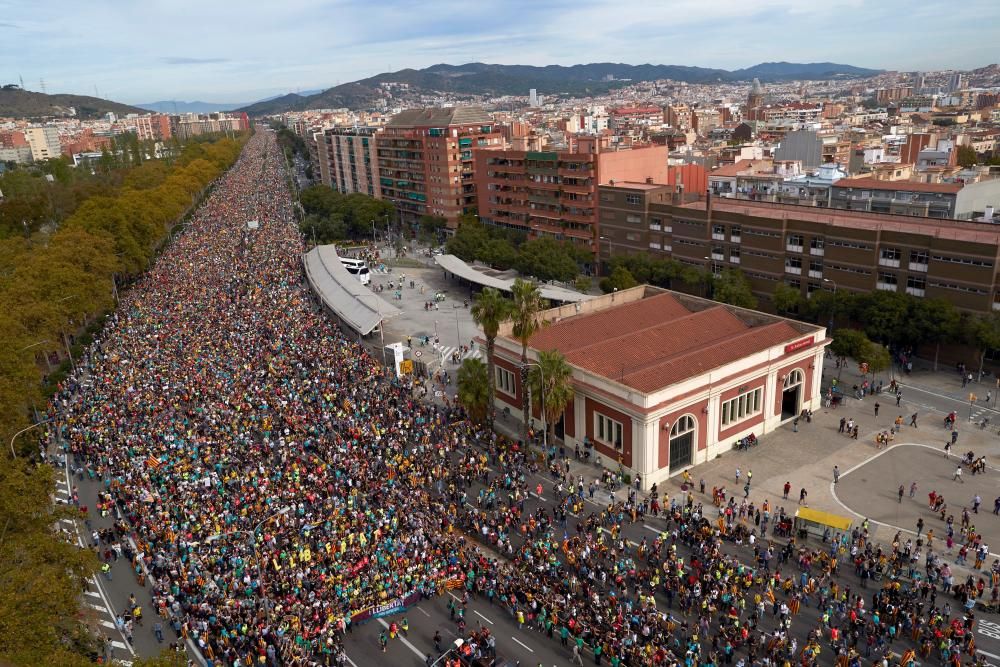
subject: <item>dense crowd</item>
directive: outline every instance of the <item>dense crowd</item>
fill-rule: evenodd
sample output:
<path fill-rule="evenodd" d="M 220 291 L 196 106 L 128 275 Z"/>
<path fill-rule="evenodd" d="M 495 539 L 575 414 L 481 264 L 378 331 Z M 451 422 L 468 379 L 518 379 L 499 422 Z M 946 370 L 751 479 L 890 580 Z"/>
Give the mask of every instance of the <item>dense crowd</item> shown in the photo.
<path fill-rule="evenodd" d="M 831 538 L 829 551 L 767 541 L 769 510 L 730 498 L 705 509 L 690 490 L 675 499 L 656 494 L 588 512 L 594 489 L 552 460 L 550 470 L 557 487 L 557 505 L 531 512 L 524 508 L 538 464 L 495 436 L 475 432 L 457 411 L 419 400 L 419 381 L 393 378 L 315 309 L 301 271 L 302 241 L 295 226 L 286 176 L 272 133 L 259 132 L 174 244 L 133 288 L 87 356 L 88 387 L 66 386 L 62 434 L 80 472 L 101 480 L 106 490 L 99 511 L 116 515 L 116 534 L 95 541 L 110 544 L 130 535 L 127 548 L 104 549 L 104 558 L 130 557 L 141 581 L 151 589 L 157 616 L 216 666 L 346 664 L 342 644 L 352 613 L 414 591 L 432 597 L 457 584 L 506 608 L 520 624 L 546 633 L 574 654 L 614 665 L 829 664 L 828 654 L 847 666 L 880 655 L 901 636 L 950 665 L 974 655 L 973 605 L 986 591 L 975 582 L 942 583 L 939 564 L 908 543 L 886 551 L 867 541 L 867 530 Z M 666 529 L 653 540 L 630 545 L 622 529 L 651 512 L 666 519 Z M 869 599 L 837 578 L 838 565 L 848 562 L 870 577 L 884 577 Z M 822 618 L 800 645 L 788 631 L 801 606 L 816 605 Z M 479 630 L 470 630 L 470 647 L 488 652 L 493 642 Z M 783 511 L 771 514 L 772 531 L 789 529 Z"/>

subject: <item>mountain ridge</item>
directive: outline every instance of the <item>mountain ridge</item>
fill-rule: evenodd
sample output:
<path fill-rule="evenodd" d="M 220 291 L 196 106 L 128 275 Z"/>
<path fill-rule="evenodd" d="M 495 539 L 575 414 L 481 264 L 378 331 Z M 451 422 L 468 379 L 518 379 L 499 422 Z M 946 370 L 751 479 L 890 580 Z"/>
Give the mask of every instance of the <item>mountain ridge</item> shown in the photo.
<path fill-rule="evenodd" d="M 858 77 L 872 76 L 883 71 L 829 62 L 811 63 L 769 62 L 738 70 L 729 70 L 679 65 L 626 64 L 605 62 L 560 66 L 503 65 L 476 62 L 459 65 L 440 63 L 421 69 L 407 69 L 383 73 L 326 89 L 319 93 L 308 95 L 291 94 L 237 108 L 252 115 L 263 115 L 314 108 L 367 107 L 382 95 L 381 84 L 393 83 L 406 84 L 415 91 L 475 95 L 527 95 L 529 88 L 537 88 L 542 95 L 587 95 L 600 94 L 626 85 L 630 82 L 669 79 L 688 83 L 733 82 L 758 78 L 765 83 L 801 79 L 827 79 L 845 76 Z"/>
<path fill-rule="evenodd" d="M 83 119 L 91 119 L 98 118 L 110 112 L 118 114 L 137 113 L 146 113 L 140 108 L 96 97 L 68 94 L 48 94 L 24 90 L 12 84 L 0 87 L 0 117 L 31 118 L 60 117 L 70 117 L 70 107 L 76 110 L 76 117 Z"/>

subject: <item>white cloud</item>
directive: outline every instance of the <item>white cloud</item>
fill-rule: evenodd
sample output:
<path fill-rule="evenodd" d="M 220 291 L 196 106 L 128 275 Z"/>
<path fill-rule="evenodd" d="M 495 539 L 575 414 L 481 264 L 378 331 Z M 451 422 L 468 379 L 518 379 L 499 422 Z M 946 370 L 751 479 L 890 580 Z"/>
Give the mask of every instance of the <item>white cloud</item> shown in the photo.
<path fill-rule="evenodd" d="M 733 69 L 771 60 L 832 61 L 894 70 L 981 66 L 988 57 L 981 45 L 1000 42 L 1000 4 L 992 0 L 967 0 L 960 14 L 932 0 L 827 0 L 821 4 L 789 0 L 620 0 L 610 3 L 593 0 L 502 0 L 486 5 L 458 0 L 337 0 L 282 0 L 278 3 L 249 0 L 238 5 L 188 0 L 147 0 L 129 3 L 118 0 L 49 0 L 34 3 L 0 0 L 2 27 L 0 62 L 10 63 L 4 74 L 12 79 L 21 74 L 31 89 L 44 77 L 49 91 L 92 93 L 96 84 L 102 95 L 130 102 L 166 99 L 248 100 L 294 90 L 326 87 L 392 69 L 474 61 L 540 65 L 606 61 L 692 65 Z"/>

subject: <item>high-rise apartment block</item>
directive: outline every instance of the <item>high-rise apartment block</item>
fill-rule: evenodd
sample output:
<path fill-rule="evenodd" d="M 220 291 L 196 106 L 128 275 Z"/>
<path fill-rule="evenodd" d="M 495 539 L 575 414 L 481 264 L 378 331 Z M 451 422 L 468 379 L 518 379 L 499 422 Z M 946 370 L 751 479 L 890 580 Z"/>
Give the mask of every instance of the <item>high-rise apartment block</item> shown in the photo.
<path fill-rule="evenodd" d="M 384 129 L 375 136 L 379 171 L 379 183 L 383 197 L 395 204 L 402 221 L 415 222 L 424 214 L 445 217 L 449 228 L 455 229 L 460 215 L 472 212 L 476 207 L 475 152 L 503 147 L 503 139 L 491 116 L 478 107 L 452 107 L 405 110 L 393 117 Z"/>
<path fill-rule="evenodd" d="M 381 199 L 375 134 L 376 128 L 359 128 L 331 128 L 315 135 L 320 179 L 322 183 L 344 194 L 359 193 Z"/>
<path fill-rule="evenodd" d="M 524 232 L 531 237 L 547 237 L 570 241 L 596 252 L 599 235 L 597 185 L 617 181 L 666 182 L 668 149 L 664 146 L 618 150 L 605 140 L 590 136 L 574 138 L 569 151 L 535 151 L 513 150 L 482 151 L 476 155 L 476 179 L 479 196 L 479 215 L 484 224 L 508 228 Z"/>
<path fill-rule="evenodd" d="M 52 158 L 58 158 L 61 154 L 61 148 L 59 134 L 57 128 L 48 126 L 42 127 L 31 127 L 24 130 L 24 136 L 31 150 L 32 160 L 36 162 Z"/>

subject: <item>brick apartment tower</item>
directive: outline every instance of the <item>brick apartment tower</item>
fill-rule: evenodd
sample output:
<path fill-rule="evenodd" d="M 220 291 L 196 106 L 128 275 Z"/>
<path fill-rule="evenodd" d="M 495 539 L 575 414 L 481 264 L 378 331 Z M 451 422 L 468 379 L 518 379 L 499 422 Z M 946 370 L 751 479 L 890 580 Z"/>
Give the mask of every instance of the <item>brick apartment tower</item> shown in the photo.
<path fill-rule="evenodd" d="M 449 229 L 454 229 L 461 215 L 475 210 L 477 205 L 474 175 L 474 156 L 478 150 L 503 147 L 503 139 L 490 115 L 478 107 L 407 109 L 391 118 L 384 131 L 375 136 L 379 171 L 379 184 L 383 197 L 394 204 L 402 222 L 414 223 L 424 214 L 445 217 Z"/>
<path fill-rule="evenodd" d="M 596 253 L 599 240 L 599 204 L 597 190 L 599 184 L 630 181 L 660 183 L 668 183 L 667 146 L 655 146 L 616 151 L 604 138 L 581 136 L 572 138 L 568 151 L 514 150 L 482 151 L 476 157 L 476 180 L 479 197 L 479 213 L 483 223 L 522 231 L 532 238 L 548 236 L 560 240 L 568 240 Z"/>

